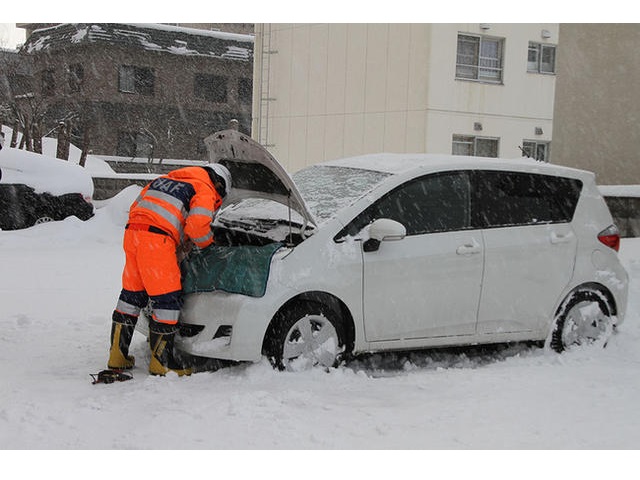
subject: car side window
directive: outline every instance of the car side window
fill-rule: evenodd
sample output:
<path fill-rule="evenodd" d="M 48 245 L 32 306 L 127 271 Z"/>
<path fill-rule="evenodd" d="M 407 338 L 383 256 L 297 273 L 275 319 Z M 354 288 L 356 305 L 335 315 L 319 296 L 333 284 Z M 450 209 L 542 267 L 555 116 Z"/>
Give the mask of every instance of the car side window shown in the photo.
<path fill-rule="evenodd" d="M 470 185 L 467 172 L 448 172 L 429 175 L 408 182 L 398 187 L 381 198 L 350 223 L 344 232 L 354 235 L 376 219 L 386 218 L 398 221 L 406 227 L 407 236 L 466 229 L 470 227 Z"/>
<path fill-rule="evenodd" d="M 540 174 L 531 174 L 522 172 L 483 171 L 474 173 L 475 208 L 473 214 L 474 218 L 473 223 L 479 228 L 492 228 L 496 227 L 570 222 L 575 211 L 582 186 L 579 180 Z"/>

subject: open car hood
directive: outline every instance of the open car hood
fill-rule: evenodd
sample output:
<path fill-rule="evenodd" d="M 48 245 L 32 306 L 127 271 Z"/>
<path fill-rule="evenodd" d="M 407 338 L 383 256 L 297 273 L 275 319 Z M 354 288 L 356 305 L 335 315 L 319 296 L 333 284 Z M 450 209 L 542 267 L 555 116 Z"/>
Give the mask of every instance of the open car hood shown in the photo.
<path fill-rule="evenodd" d="M 235 204 L 247 198 L 261 198 L 271 200 L 289 207 L 300 215 L 306 223 L 316 227 L 317 223 L 289 174 L 264 147 L 249 137 L 236 130 L 231 129 L 214 133 L 204 140 L 207 148 L 210 162 L 223 164 L 230 172 L 232 176 L 232 187 L 231 191 L 224 201 L 224 206 Z"/>

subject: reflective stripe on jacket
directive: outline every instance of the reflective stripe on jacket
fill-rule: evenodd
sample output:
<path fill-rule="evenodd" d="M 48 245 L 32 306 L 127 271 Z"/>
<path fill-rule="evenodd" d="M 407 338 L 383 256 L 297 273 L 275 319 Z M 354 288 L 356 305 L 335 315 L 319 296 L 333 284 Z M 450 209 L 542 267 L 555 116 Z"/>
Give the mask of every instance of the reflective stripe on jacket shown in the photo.
<path fill-rule="evenodd" d="M 222 205 L 222 199 L 215 189 L 205 169 L 201 167 L 185 167 L 171 172 L 154 180 L 143 189 L 138 197 L 130 207 L 129 223 L 140 223 L 155 226 L 167 232 L 178 243 L 182 243 L 187 236 L 198 248 L 203 248 L 213 243 L 213 236 L 210 225 L 213 219 L 214 212 Z"/>

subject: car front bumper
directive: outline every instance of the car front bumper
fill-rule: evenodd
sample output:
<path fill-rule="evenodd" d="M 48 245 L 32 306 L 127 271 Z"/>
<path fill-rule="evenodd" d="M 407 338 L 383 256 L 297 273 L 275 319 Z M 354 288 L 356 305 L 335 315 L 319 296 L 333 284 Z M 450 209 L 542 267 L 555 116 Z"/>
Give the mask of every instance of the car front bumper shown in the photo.
<path fill-rule="evenodd" d="M 217 291 L 215 292 L 190 294 L 185 299 L 181 319 L 181 334 L 176 337 L 176 347 L 190 355 L 227 360 L 255 362 L 261 360 L 263 338 L 272 315 L 263 298 L 257 298 Z"/>

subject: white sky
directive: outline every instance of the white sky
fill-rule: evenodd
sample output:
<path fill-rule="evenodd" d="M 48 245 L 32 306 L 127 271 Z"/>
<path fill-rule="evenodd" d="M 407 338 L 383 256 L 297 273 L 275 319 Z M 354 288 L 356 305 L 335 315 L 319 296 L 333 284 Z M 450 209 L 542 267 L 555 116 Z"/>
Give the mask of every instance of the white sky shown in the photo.
<path fill-rule="evenodd" d="M 95 21 L 110 22 L 168 23 L 173 22 L 212 22 L 245 23 L 293 22 L 314 23 L 318 22 L 389 23 L 397 22 L 434 23 L 440 22 L 467 23 L 489 22 L 500 23 L 563 23 L 580 22 L 593 23 L 640 22 L 640 9 L 629 10 L 626 0 L 608 0 L 604 9 L 602 2 L 587 0 L 580 1 L 578 9 L 573 1 L 564 5 L 556 0 L 537 0 L 534 9 L 523 8 L 522 3 L 508 0 L 457 0 L 453 2 L 434 2 L 423 4 L 414 0 L 370 0 L 366 2 L 338 0 L 317 0 L 323 7 L 306 9 L 290 8 L 296 4 L 290 0 L 243 0 L 241 9 L 234 2 L 210 4 L 204 4 L 199 0 L 182 0 L 178 9 L 175 4 L 157 3 L 151 11 L 143 5 L 137 7 L 129 0 L 110 0 L 108 11 L 92 8 L 86 1 L 68 0 L 53 2 L 46 0 L 32 0 L 27 4 L 16 1 L 0 8 L 1 18 L 18 22 L 35 22 L 50 23 L 54 21 L 77 22 Z M 0 47 L 13 48 L 24 41 L 24 30 L 15 28 L 15 23 L 0 23 Z"/>
<path fill-rule="evenodd" d="M 108 9 L 98 8 L 90 2 L 75 0 L 32 0 L 27 3 L 14 1 L 0 7 L 0 13 L 3 19 L 19 22 L 50 22 L 55 21 L 78 22 L 96 21 L 105 22 L 226 22 L 249 23 L 284 22 L 353 22 L 374 23 L 409 22 L 424 23 L 447 22 L 462 23 L 495 22 L 523 23 L 618 22 L 638 22 L 640 15 L 637 9 L 629 10 L 627 0 L 609 0 L 605 3 L 592 0 L 583 0 L 579 2 L 559 2 L 555 0 L 536 0 L 535 7 L 525 8 L 522 3 L 509 0 L 457 0 L 453 2 L 433 2 L 421 3 L 414 0 L 346 0 L 316 0 L 320 8 L 301 9 L 293 0 L 244 0 L 240 4 L 232 2 L 203 3 L 199 0 L 182 0 L 178 3 L 156 2 L 152 10 L 142 2 L 138 5 L 130 0 L 110 0 Z"/>
<path fill-rule="evenodd" d="M 15 23 L 0 23 L 0 48 L 15 48 L 18 44 L 22 44 L 25 39 L 25 31 L 22 29 L 18 29 L 15 27 Z"/>

